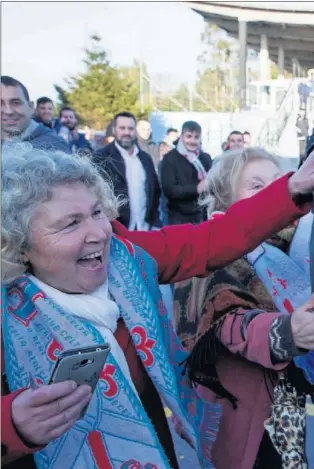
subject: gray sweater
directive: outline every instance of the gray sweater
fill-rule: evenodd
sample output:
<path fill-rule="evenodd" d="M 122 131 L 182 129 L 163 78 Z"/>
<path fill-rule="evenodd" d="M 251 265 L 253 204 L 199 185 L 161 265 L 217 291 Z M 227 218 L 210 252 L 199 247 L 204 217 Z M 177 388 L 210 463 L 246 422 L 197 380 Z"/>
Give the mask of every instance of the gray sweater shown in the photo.
<path fill-rule="evenodd" d="M 10 145 L 20 141 L 29 143 L 35 148 L 45 150 L 57 150 L 62 151 L 66 153 L 71 153 L 71 149 L 65 140 L 58 136 L 55 131 L 48 128 L 41 124 L 36 123 L 35 121 L 31 120 L 30 124 L 20 136 L 7 140 L 3 141 L 3 148 L 5 148 L 5 145 Z"/>
<path fill-rule="evenodd" d="M 23 141 L 31 143 L 34 148 L 42 149 L 47 150 L 58 150 L 62 151 L 66 153 L 71 153 L 69 146 L 64 139 L 58 136 L 54 130 L 48 128 L 41 124 L 37 124 L 36 128 L 27 136 L 21 138 Z"/>

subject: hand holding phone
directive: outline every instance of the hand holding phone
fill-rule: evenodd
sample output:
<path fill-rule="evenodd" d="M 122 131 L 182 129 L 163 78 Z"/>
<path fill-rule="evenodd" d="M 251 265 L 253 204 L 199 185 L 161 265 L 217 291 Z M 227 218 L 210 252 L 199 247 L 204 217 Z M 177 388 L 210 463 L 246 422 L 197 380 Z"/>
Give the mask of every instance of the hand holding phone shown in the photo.
<path fill-rule="evenodd" d="M 77 349 L 73 349 L 62 352 L 58 358 L 50 380 L 50 384 L 71 380 L 73 381 L 78 385 L 88 384 L 94 392 L 101 372 L 105 364 L 110 351 L 110 347 L 107 343 L 103 345 L 93 346 Z"/>
<path fill-rule="evenodd" d="M 33 445 L 45 445 L 62 435 L 73 426 L 80 417 L 88 405 L 92 396 L 91 388 L 86 385 L 78 386 L 74 381 L 63 381 L 65 382 L 51 385 L 44 385 L 36 389 L 28 389 L 19 394 L 12 402 L 12 419 L 16 428 L 26 441 Z"/>

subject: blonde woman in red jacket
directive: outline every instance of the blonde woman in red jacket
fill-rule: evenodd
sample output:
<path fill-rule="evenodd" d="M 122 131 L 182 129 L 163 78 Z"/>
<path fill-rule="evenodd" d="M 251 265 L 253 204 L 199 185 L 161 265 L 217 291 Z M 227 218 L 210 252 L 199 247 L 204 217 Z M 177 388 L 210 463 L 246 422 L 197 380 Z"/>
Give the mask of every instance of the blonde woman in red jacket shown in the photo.
<path fill-rule="evenodd" d="M 304 379 L 301 371 L 294 366 L 293 358 L 314 349 L 314 315 L 306 310 L 314 307 L 314 297 L 310 301 L 309 246 L 312 217 L 309 213 L 299 224 L 291 224 L 272 236 L 250 254 L 214 272 L 206 278 L 197 278 L 177 284 L 174 293 L 174 313 L 177 334 L 183 343 L 191 352 L 186 366 L 191 380 L 200 384 L 198 393 L 208 401 L 221 403 L 222 415 L 218 435 L 212 451 L 214 466 L 218 469 L 282 469 L 281 458 L 273 446 L 264 428 L 264 422 L 269 418 L 274 391 L 274 384 L 278 382 L 278 372 L 286 370 L 301 396 L 305 392 L 314 395 L 314 388 Z M 207 176 L 203 201 L 211 217 L 224 219 L 229 207 L 233 202 L 246 203 L 265 193 L 274 181 L 281 177 L 281 171 L 277 159 L 260 148 L 236 149 L 225 155 Z M 256 205 L 257 216 L 264 217 L 260 206 Z M 274 196 L 273 205 L 278 203 Z"/>

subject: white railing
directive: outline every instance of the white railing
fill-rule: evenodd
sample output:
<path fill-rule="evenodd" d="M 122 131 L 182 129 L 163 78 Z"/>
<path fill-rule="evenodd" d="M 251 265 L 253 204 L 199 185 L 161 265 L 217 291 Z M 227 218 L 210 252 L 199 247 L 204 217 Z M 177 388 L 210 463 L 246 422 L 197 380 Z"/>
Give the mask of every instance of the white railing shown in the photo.
<path fill-rule="evenodd" d="M 260 146 L 266 149 L 276 150 L 281 136 L 284 129 L 287 123 L 289 117 L 291 113 L 295 107 L 295 100 L 297 91 L 297 87 L 298 83 L 295 79 L 292 79 L 280 104 L 277 110 L 275 111 L 273 116 L 267 119 L 261 129 L 255 142 Z"/>

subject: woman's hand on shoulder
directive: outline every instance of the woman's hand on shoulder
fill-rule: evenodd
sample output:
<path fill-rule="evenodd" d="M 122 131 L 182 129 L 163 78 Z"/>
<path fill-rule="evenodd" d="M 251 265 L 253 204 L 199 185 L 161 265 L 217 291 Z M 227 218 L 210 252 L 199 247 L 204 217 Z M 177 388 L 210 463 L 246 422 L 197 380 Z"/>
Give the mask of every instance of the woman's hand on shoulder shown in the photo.
<path fill-rule="evenodd" d="M 65 381 L 65 382 L 49 385 L 44 385 L 37 389 L 27 389 L 16 397 L 12 403 L 12 420 L 17 430 L 26 443 L 38 446 L 45 445 L 64 434 L 79 418 L 81 413 L 88 404 L 92 395 L 90 387 L 86 385 L 78 386 L 72 381 Z"/>
<path fill-rule="evenodd" d="M 314 293 L 311 298 L 308 302 L 297 309 L 292 313 L 291 320 L 291 325 L 292 333 L 295 345 L 299 348 L 302 348 L 308 350 L 314 350 Z"/>

